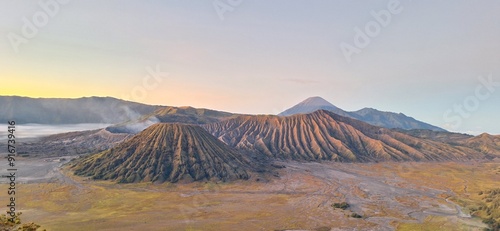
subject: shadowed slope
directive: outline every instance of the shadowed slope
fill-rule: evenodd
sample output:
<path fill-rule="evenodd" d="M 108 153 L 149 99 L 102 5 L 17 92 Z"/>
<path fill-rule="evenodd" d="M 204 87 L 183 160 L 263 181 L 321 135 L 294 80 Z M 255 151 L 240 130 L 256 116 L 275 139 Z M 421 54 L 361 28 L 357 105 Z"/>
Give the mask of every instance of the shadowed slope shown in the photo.
<path fill-rule="evenodd" d="M 82 131 L 57 134 L 35 139 L 20 139 L 15 141 L 19 144 L 17 151 L 20 154 L 27 157 L 34 157 L 38 156 L 43 157 L 51 157 L 83 154 L 96 153 L 106 150 L 115 146 L 133 136 L 130 134 L 115 134 L 103 129 Z M 0 141 L 0 149 L 7 150 L 7 146 Z"/>
<path fill-rule="evenodd" d="M 418 129 L 410 130 L 398 129 L 394 129 L 395 131 L 407 134 L 418 138 L 427 139 L 433 140 L 454 145 L 458 145 L 464 141 L 468 139 L 473 137 L 474 136 L 466 134 L 460 133 L 447 132 L 439 131 L 426 130 Z"/>
<path fill-rule="evenodd" d="M 381 111 L 371 108 L 364 108 L 355 112 L 350 112 L 351 118 L 357 119 L 375 126 L 378 126 L 388 128 L 399 128 L 407 130 L 416 129 L 424 129 L 428 130 L 445 132 L 445 130 L 436 126 L 419 121 L 413 118 L 400 113 L 389 112 Z"/>
<path fill-rule="evenodd" d="M 78 160 L 72 167 L 77 175 L 91 176 L 95 179 L 114 180 L 124 183 L 147 181 L 158 182 L 176 182 L 180 180 L 220 180 L 249 179 L 246 169 L 248 165 L 241 155 L 216 139 L 202 128 L 194 125 L 168 124 L 160 123 L 152 126 L 128 140 L 112 149 Z"/>
<path fill-rule="evenodd" d="M 370 125 L 360 121 L 337 115 L 328 111 L 321 110 L 310 114 L 304 114 L 287 117 L 271 116 L 244 116 L 214 124 L 203 126 L 212 134 L 229 145 L 240 149 L 255 150 L 266 155 L 283 159 L 306 160 L 364 161 L 394 160 L 398 161 L 421 160 L 464 160 L 474 158 L 483 158 L 484 154 L 465 147 L 456 147 L 446 144 L 418 138 L 391 130 Z"/>
<path fill-rule="evenodd" d="M 397 129 L 397 131 L 419 138 L 432 140 L 450 144 L 454 146 L 464 146 L 482 153 L 494 158 L 500 156 L 500 135 L 492 135 L 485 133 L 475 136 L 465 134 L 446 132 L 442 132 L 426 130 L 405 130 Z"/>

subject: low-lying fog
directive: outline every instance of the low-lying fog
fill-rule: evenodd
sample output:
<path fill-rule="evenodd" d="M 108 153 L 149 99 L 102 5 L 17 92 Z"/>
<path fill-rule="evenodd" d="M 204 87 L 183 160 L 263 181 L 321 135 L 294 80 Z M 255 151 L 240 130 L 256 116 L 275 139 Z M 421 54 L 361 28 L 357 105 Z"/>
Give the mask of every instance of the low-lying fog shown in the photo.
<path fill-rule="evenodd" d="M 15 135 L 16 139 L 25 138 L 36 138 L 56 134 L 70 132 L 78 131 L 93 130 L 107 127 L 112 124 L 104 124 L 87 123 L 83 124 L 67 124 L 59 125 L 37 124 L 15 124 Z M 9 125 L 5 124 L 0 127 L 0 140 L 6 140 L 8 137 L 8 126 Z"/>

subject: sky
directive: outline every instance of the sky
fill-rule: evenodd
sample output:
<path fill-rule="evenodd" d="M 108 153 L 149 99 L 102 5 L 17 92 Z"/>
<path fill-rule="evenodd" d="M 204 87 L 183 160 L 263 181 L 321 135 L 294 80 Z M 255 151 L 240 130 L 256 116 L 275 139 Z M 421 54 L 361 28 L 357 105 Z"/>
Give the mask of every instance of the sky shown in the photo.
<path fill-rule="evenodd" d="M 474 134 L 483 133 L 500 134 L 500 13 L 500 1 L 494 0 L 477 2 L 461 0 L 436 1 L 384 0 L 363 1 L 341 0 L 202 0 L 164 0 L 136 1 L 58 0 L 20 1 L 0 0 L 0 95 L 14 95 L 34 97 L 75 98 L 89 96 L 109 96 L 149 104 L 200 107 L 247 114 L 276 114 L 311 96 L 320 96 L 344 110 L 352 111 L 367 107 L 404 114 L 449 130 Z"/>

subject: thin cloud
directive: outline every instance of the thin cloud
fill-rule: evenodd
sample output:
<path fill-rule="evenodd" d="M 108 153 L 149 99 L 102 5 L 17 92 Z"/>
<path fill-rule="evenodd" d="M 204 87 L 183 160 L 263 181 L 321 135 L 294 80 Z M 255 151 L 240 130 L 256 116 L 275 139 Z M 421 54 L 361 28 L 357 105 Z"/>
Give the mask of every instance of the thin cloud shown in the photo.
<path fill-rule="evenodd" d="M 296 83 L 303 84 L 315 84 L 320 83 L 320 81 L 307 79 L 290 78 L 282 78 L 279 80 L 283 81 Z"/>

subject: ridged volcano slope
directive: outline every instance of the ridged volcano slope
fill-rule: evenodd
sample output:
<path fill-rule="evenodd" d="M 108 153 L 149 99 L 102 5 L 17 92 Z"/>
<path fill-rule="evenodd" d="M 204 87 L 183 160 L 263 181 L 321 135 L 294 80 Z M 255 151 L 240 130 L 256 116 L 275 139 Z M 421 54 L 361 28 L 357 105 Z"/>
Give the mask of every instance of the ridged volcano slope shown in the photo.
<path fill-rule="evenodd" d="M 194 181 L 205 180 L 221 180 L 248 179 L 248 163 L 240 154 L 215 138 L 202 128 L 194 125 L 189 125 L 158 123 L 150 127 L 128 140 L 112 149 L 78 160 L 72 167 L 76 175 L 89 176 L 95 179 L 114 180 L 122 183 L 143 182 L 176 182 L 180 180 Z"/>
<path fill-rule="evenodd" d="M 392 130 L 374 126 L 360 121 L 338 115 L 328 111 L 321 110 L 310 114 L 304 114 L 287 117 L 271 116 L 243 116 L 218 123 L 203 126 L 209 132 L 230 146 L 247 150 L 255 150 L 268 156 L 283 159 L 306 160 L 330 160 L 351 162 L 352 161 L 381 161 L 386 160 L 405 161 L 414 160 L 418 161 L 425 160 L 462 160 L 478 158 L 483 158 L 484 154 L 466 147 L 457 147 L 447 144 L 425 139 L 421 139 Z"/>
<path fill-rule="evenodd" d="M 500 157 L 500 136 L 498 135 L 496 136 L 485 133 L 482 134 L 471 138 L 464 141 L 463 143 L 469 147 L 478 151 L 489 154 L 493 157 L 493 156 Z"/>

